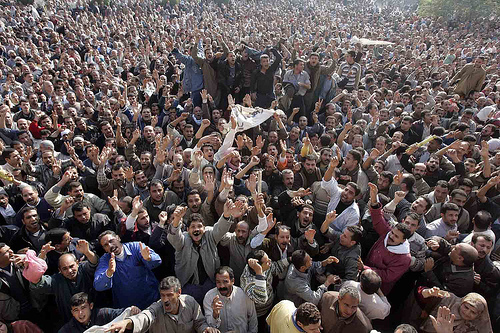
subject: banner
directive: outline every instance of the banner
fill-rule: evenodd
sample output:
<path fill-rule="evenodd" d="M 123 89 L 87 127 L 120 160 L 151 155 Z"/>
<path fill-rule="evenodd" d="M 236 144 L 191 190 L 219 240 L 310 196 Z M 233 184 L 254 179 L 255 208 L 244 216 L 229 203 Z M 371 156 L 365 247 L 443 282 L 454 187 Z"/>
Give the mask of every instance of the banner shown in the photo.
<path fill-rule="evenodd" d="M 86 333 L 103 333 L 113 324 L 123 320 L 128 317 L 130 316 L 131 307 L 128 307 L 117 317 L 114 320 L 107 324 L 102 326 L 93 326 L 85 331 L 83 332 Z"/>
<path fill-rule="evenodd" d="M 283 112 L 280 110 L 264 109 L 259 107 L 251 108 L 240 105 L 235 105 L 232 107 L 231 116 L 236 117 L 237 125 L 236 132 L 241 132 L 259 125 L 267 120 L 277 112 Z M 230 122 L 228 124 L 230 129 Z"/>
<path fill-rule="evenodd" d="M 377 40 L 372 40 L 364 38 L 359 38 L 355 36 L 353 36 L 350 41 L 351 43 L 355 44 L 360 43 L 363 45 L 392 45 L 395 43 L 385 41 Z"/>

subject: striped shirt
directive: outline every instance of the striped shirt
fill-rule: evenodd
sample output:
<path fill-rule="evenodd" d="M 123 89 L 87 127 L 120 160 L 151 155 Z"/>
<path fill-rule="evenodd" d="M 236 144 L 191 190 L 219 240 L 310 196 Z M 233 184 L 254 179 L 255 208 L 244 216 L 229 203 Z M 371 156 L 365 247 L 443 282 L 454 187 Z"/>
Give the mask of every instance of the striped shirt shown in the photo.
<path fill-rule="evenodd" d="M 351 65 L 346 62 L 344 62 L 340 65 L 338 73 L 341 78 L 345 78 L 349 79 L 345 87 L 348 88 L 357 88 L 357 86 L 359 82 L 361 74 L 361 68 L 360 64 L 356 63 L 354 63 Z"/>

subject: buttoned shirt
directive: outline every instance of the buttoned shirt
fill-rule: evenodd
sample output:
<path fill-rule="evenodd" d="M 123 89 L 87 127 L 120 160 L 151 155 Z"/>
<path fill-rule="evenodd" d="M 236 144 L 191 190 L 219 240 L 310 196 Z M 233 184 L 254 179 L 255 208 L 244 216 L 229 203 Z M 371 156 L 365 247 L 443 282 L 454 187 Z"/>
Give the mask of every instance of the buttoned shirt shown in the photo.
<path fill-rule="evenodd" d="M 256 312 L 254 303 L 245 293 L 242 289 L 236 286 L 232 286 L 233 289 L 228 298 L 220 294 L 217 287 L 208 291 L 204 298 L 203 304 L 207 323 L 209 326 L 217 328 L 222 333 L 232 331 L 236 331 L 240 333 L 258 333 L 258 325 Z M 214 319 L 212 305 L 213 300 L 218 294 L 219 298 L 223 305 L 221 310 L 217 319 Z"/>

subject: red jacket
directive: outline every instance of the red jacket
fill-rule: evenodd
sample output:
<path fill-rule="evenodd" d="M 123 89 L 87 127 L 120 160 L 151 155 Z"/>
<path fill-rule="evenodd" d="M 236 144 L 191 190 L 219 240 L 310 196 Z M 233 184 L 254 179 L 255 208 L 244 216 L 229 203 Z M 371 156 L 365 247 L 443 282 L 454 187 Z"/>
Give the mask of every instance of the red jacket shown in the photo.
<path fill-rule="evenodd" d="M 382 280 L 381 289 L 385 296 L 389 293 L 394 285 L 405 272 L 409 269 L 411 261 L 411 257 L 410 253 L 404 254 L 397 254 L 390 252 L 384 244 L 385 237 L 391 229 L 388 223 L 383 216 L 381 204 L 376 208 L 370 207 L 371 216 L 374 229 L 378 233 L 380 237 L 372 247 L 368 255 L 365 265 L 365 269 L 372 269 L 378 273 Z"/>

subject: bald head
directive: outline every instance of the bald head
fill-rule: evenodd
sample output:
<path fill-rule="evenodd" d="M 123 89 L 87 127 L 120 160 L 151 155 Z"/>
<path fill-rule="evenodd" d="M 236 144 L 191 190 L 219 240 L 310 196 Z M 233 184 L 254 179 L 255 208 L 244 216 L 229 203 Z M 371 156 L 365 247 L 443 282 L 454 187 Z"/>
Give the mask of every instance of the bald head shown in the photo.
<path fill-rule="evenodd" d="M 461 244 L 456 245 L 460 252 L 459 255 L 463 258 L 463 262 L 464 266 L 472 266 L 474 262 L 478 259 L 478 252 L 472 245 L 464 243 L 459 243 Z"/>

